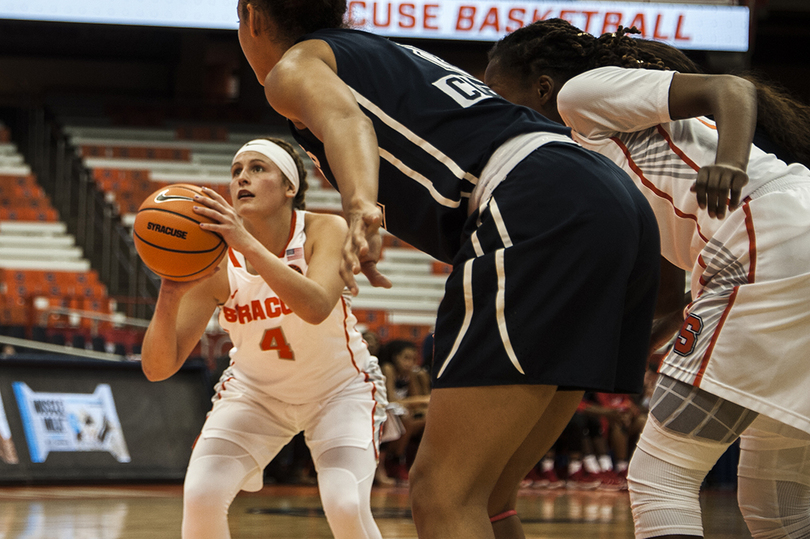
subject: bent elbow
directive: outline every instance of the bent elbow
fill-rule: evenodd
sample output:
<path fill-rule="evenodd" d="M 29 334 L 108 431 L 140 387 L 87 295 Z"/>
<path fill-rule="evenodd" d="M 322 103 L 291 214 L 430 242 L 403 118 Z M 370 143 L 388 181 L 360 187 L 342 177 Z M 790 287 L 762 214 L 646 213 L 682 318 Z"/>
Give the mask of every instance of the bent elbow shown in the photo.
<path fill-rule="evenodd" d="M 297 312 L 298 316 L 306 322 L 313 325 L 318 325 L 325 321 L 331 314 L 334 308 L 334 305 L 329 305 L 324 302 L 317 304 L 311 304 L 305 312 Z"/>
<path fill-rule="evenodd" d="M 164 380 L 169 377 L 163 372 L 158 369 L 156 369 L 147 362 L 142 361 L 141 365 L 143 373 L 148 381 L 152 382 L 156 382 Z"/>
<path fill-rule="evenodd" d="M 329 316 L 331 310 L 327 312 L 323 312 L 319 310 L 312 310 L 314 311 L 304 314 L 299 314 L 299 317 L 309 324 L 314 325 L 318 325 L 324 322 Z"/>

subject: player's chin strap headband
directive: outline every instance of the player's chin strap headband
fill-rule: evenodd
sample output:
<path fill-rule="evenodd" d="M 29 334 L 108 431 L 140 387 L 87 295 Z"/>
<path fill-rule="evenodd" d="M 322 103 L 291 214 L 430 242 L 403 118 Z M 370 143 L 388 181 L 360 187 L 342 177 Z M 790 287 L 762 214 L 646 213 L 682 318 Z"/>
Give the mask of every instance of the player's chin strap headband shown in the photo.
<path fill-rule="evenodd" d="M 247 143 L 237 151 L 236 156 L 244 152 L 249 151 L 257 152 L 263 155 L 273 163 L 277 165 L 285 177 L 292 183 L 294 190 L 294 195 L 298 192 L 300 184 L 297 166 L 292 156 L 285 150 L 271 141 L 264 139 L 256 139 Z"/>

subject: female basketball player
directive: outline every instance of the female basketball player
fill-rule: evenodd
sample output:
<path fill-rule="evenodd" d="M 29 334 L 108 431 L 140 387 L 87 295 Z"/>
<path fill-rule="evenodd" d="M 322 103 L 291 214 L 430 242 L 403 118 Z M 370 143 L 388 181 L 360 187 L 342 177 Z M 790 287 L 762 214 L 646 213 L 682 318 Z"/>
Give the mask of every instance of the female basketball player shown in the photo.
<path fill-rule="evenodd" d="M 272 108 L 288 119 L 293 134 L 341 194 L 349 232 L 344 248 L 343 278 L 356 293 L 355 275 L 362 270 L 374 285 L 391 285 L 375 268 L 380 252 L 379 226 L 453 267 L 437 317 L 432 393 L 424 434 L 409 478 L 414 519 L 420 538 L 492 538 L 492 521 L 509 520 L 494 492 L 512 492 L 538 458 L 536 447 L 549 448 L 573 414 L 584 389 L 603 388 L 597 391 L 640 391 L 657 284 L 659 249 L 654 215 L 627 176 L 605 158 L 573 144 L 568 130 L 525 108 L 508 103 L 466 72 L 417 48 L 399 45 L 375 35 L 342 28 L 346 0 L 272 2 L 268 0 L 239 0 L 239 40 Z"/>
<path fill-rule="evenodd" d="M 150 381 L 168 378 L 179 369 L 202 335 L 212 314 L 219 307 L 219 322 L 232 339 L 231 364 L 220 379 L 213 405 L 192 453 L 184 485 L 183 538 L 229 538 L 227 510 L 239 490 L 255 491 L 261 488 L 263 467 L 298 433 L 303 431 L 314 461 L 324 511 L 336 539 L 381 538 L 370 510 L 369 498 L 376 467 L 379 428 L 385 416 L 385 386 L 380 370 L 358 333 L 339 271 L 346 224 L 340 217 L 304 212 L 304 195 L 307 185 L 303 164 L 290 144 L 276 139 L 256 139 L 243 146 L 232 159 L 230 191 L 233 207 L 214 191 L 207 190 L 212 198 L 196 197 L 201 206 L 194 210 L 219 222 L 202 227 L 223 236 L 229 247 L 228 255 L 211 277 L 184 284 L 163 279 L 154 317 L 145 335 L 142 354 L 143 370 Z"/>
<path fill-rule="evenodd" d="M 701 75 L 662 70 L 666 66 L 684 71 L 697 71 L 683 54 L 666 45 L 628 38 L 623 31 L 597 39 L 561 20 L 540 21 L 504 37 L 492 50 L 485 80 L 499 94 L 570 126 L 576 141 L 611 158 L 628 172 L 651 203 L 662 233 L 662 254 L 674 265 L 691 272 L 692 299 L 674 346 L 662 364 L 647 423 L 630 467 L 629 480 L 637 538 L 703 536 L 698 492 L 703 478 L 732 442 L 742 435 L 738 496 L 742 512 L 754 537 L 808 537 L 810 533 L 810 395 L 806 355 L 810 340 L 810 320 L 806 305 L 810 284 L 810 171 L 799 163 L 788 164 L 750 144 L 756 127 L 757 96 L 753 85 L 737 77 Z M 795 126 L 794 141 L 807 141 L 808 128 L 786 118 L 782 130 Z M 779 113 L 762 100 L 761 116 L 773 120 Z M 807 155 L 808 148 L 794 142 L 794 154 Z"/>

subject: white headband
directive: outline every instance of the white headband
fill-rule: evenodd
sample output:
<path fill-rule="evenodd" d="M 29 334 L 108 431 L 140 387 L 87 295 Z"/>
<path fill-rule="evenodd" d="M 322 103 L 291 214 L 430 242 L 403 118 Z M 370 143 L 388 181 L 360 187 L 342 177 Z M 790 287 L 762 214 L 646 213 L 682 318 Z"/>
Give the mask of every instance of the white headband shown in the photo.
<path fill-rule="evenodd" d="M 294 194 L 297 194 L 300 184 L 297 166 L 292 156 L 285 150 L 276 144 L 266 139 L 256 139 L 247 143 L 237 151 L 234 160 L 240 154 L 244 152 L 251 151 L 259 153 L 267 157 L 270 161 L 278 166 L 284 176 L 292 183 L 294 190 Z"/>

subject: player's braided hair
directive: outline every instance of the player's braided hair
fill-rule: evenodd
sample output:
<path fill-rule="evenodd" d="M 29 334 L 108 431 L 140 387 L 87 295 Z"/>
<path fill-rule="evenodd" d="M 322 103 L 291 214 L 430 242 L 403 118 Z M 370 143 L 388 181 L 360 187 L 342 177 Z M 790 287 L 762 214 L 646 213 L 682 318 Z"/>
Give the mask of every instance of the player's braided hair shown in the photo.
<path fill-rule="evenodd" d="M 604 66 L 672 70 L 684 73 L 702 73 L 701 68 L 678 49 L 661 42 L 630 37 L 639 33 L 637 29 L 620 27 L 613 33 L 606 33 L 597 38 L 585 33 L 563 19 L 550 19 L 534 22 L 502 38 L 489 52 L 490 61 L 497 60 L 499 64 L 523 81 L 545 74 L 558 77 L 563 82 L 587 70 Z M 810 108 L 789 95 L 784 89 L 766 82 L 754 74 L 745 73 L 740 75 L 754 84 L 757 90 L 758 126 L 776 144 L 789 152 L 798 161 L 810 167 Z"/>
<path fill-rule="evenodd" d="M 637 29 L 621 27 L 614 33 L 607 33 L 598 38 L 582 31 L 563 19 L 550 19 L 535 22 L 507 35 L 490 50 L 489 59 L 496 60 L 505 68 L 518 75 L 522 80 L 545 73 L 556 75 L 566 80 L 587 70 L 603 66 L 616 66 L 628 68 L 673 69 L 658 55 L 664 51 L 657 51 L 655 46 L 639 45 L 639 40 L 628 36 L 639 33 Z M 696 66 L 675 48 L 680 57 L 679 61 L 696 70 Z"/>
<path fill-rule="evenodd" d="M 240 17 L 247 17 L 246 5 L 250 4 L 269 15 L 275 23 L 279 32 L 283 33 L 281 37 L 293 40 L 303 35 L 325 28 L 340 28 L 344 26 L 344 17 L 347 7 L 347 0 L 240 0 L 239 5 Z"/>
<path fill-rule="evenodd" d="M 598 46 L 598 40 L 593 36 L 581 31 L 563 19 L 548 19 L 525 26 L 504 37 L 489 52 L 489 59 L 498 61 L 502 67 L 515 74 L 522 80 L 549 72 L 567 79 L 592 68 L 592 60 Z"/>
<path fill-rule="evenodd" d="M 789 152 L 788 156 L 779 155 L 784 161 L 792 158 L 810 168 L 810 106 L 799 101 L 780 85 L 767 81 L 759 75 L 748 72 L 739 75 L 754 84 L 757 92 L 757 125 L 767 136 L 777 146 Z"/>

